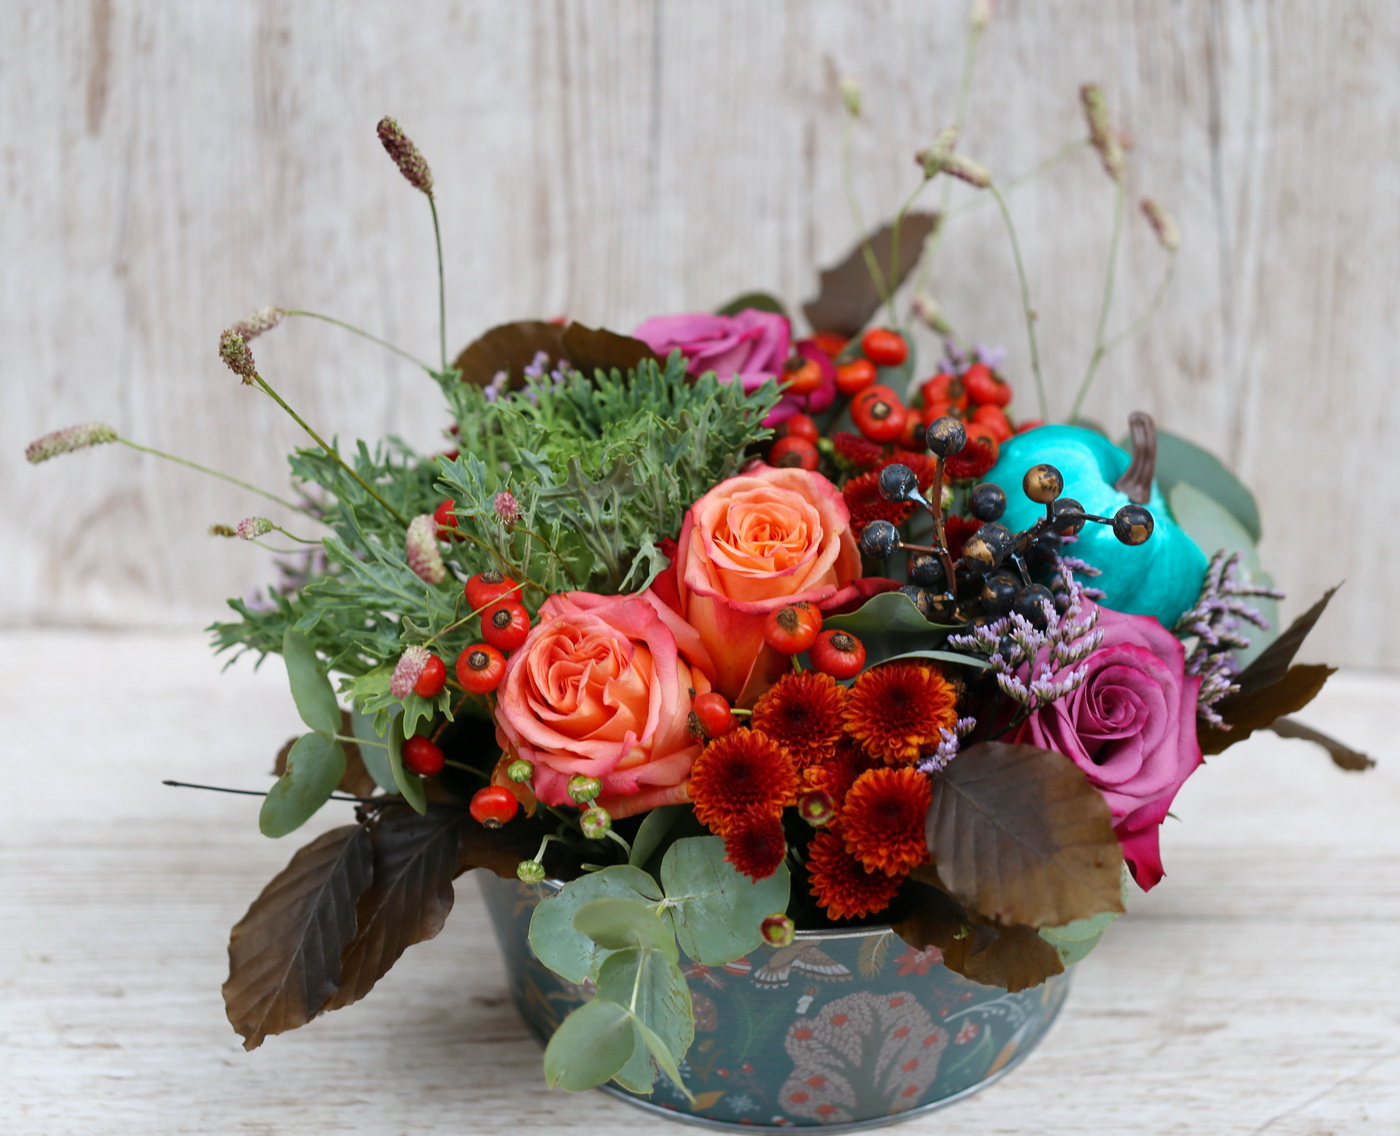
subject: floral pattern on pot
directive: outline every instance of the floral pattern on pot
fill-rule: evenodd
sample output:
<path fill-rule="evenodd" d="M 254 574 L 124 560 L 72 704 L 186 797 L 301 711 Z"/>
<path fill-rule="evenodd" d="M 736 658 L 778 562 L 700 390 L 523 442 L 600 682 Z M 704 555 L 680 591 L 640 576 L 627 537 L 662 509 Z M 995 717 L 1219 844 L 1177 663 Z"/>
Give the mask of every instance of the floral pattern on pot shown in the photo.
<path fill-rule="evenodd" d="M 609 1084 L 607 1089 L 625 1100 L 725 1129 L 816 1127 L 832 1132 L 890 1123 L 963 1096 L 999 1075 L 1032 1049 L 1051 1023 L 1067 992 L 1068 974 L 1016 995 L 969 981 L 943 967 L 937 950 L 916 951 L 884 928 L 825 937 L 803 932 L 791 946 L 758 951 L 720 967 L 706 967 L 681 956 L 696 1015 L 696 1039 L 680 1068 L 694 1104 L 662 1075 L 650 1097 L 635 1096 Z M 533 958 L 527 939 L 530 916 L 546 890 L 478 873 L 507 965 L 512 995 L 528 1027 L 545 1041 L 570 1011 L 592 998 L 591 989 L 564 981 Z"/>

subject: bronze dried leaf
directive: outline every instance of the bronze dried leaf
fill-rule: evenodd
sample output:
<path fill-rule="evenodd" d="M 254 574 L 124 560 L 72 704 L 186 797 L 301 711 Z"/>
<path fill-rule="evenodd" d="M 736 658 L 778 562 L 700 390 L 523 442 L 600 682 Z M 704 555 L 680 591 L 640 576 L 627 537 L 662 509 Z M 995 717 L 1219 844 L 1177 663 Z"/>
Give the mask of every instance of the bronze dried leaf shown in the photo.
<path fill-rule="evenodd" d="M 288 865 L 266 887 L 232 931 L 229 944 L 230 974 L 222 989 L 228 1018 L 250 1051 L 267 1037 L 296 1028 L 313 1018 L 340 984 L 342 951 L 355 935 L 357 903 L 371 882 L 372 860 L 369 834 L 362 826 L 352 825 L 331 830 L 297 852 Z"/>
<path fill-rule="evenodd" d="M 1038 985 L 1050 976 L 1064 972 L 1064 964 L 1055 948 L 1032 928 L 1021 925 L 997 926 L 977 919 L 952 897 L 937 887 L 913 882 L 906 883 L 901 895 L 901 906 L 908 914 L 892 925 L 896 934 L 920 951 L 937 946 L 950 970 L 982 984 L 996 986 L 1015 992 Z"/>
<path fill-rule="evenodd" d="M 1374 766 L 1375 760 L 1351 748 L 1334 738 L 1292 718 L 1284 717 L 1272 722 L 1268 728 L 1280 737 L 1301 739 L 1311 741 L 1325 749 L 1339 768 L 1349 771 L 1363 771 Z"/>
<path fill-rule="evenodd" d="M 517 321 L 491 328 L 461 352 L 452 365 L 461 373 L 462 381 L 483 387 L 491 383 L 498 372 L 505 371 L 517 380 L 513 385 L 520 385 L 519 379 L 525 368 L 531 364 L 538 352 L 544 351 L 555 361 L 563 356 L 564 327 L 545 321 Z"/>
<path fill-rule="evenodd" d="M 993 742 L 968 747 L 937 778 L 927 822 L 927 840 L 938 874 L 952 895 L 972 912 L 1003 925 L 1056 926 L 1103 912 L 1122 910 L 1121 889 L 1122 856 L 1105 799 L 1070 759 L 1061 754 L 1031 746 Z"/>
<path fill-rule="evenodd" d="M 1238 676 L 1239 695 L 1231 696 L 1233 698 L 1248 694 L 1275 684 L 1284 678 L 1300 646 L 1317 622 L 1338 588 L 1331 588 L 1306 612 L 1293 621 L 1285 631 L 1247 667 Z M 1221 711 L 1228 722 L 1230 717 Z"/>
<path fill-rule="evenodd" d="M 436 937 L 454 903 L 453 883 L 462 829 L 475 823 L 464 809 L 437 806 L 420 815 L 407 808 L 386 809 L 372 831 L 373 881 L 360 897 L 357 910 L 357 931 L 342 953 L 341 984 L 323 1001 L 322 1010 L 342 1008 L 364 997 L 410 945 Z"/>
<path fill-rule="evenodd" d="M 1281 679 L 1261 688 L 1228 696 L 1216 705 L 1216 710 L 1228 725 L 1228 730 L 1201 725 L 1197 737 L 1204 755 L 1218 754 L 1250 736 L 1255 730 L 1269 728 L 1279 719 L 1304 707 L 1315 697 L 1335 668 L 1319 665 L 1297 665 L 1288 669 Z"/>
<path fill-rule="evenodd" d="M 593 329 L 578 323 L 572 323 L 565 329 L 562 342 L 564 356 L 579 370 L 588 375 L 598 370 L 607 371 L 614 369 L 625 371 L 635 368 L 647 360 L 660 361 L 650 347 L 643 341 L 602 328 Z"/>
<path fill-rule="evenodd" d="M 883 302 L 868 268 L 862 246 L 858 243 L 842 262 L 820 273 L 818 295 L 804 304 L 803 311 L 812 330 L 851 337 L 863 329 Z M 907 214 L 901 223 L 898 244 L 898 280 L 891 280 L 892 259 L 891 252 L 893 226 L 887 223 L 867 238 L 881 273 L 891 289 L 896 290 L 918 263 L 924 242 L 936 224 L 938 214 L 917 212 Z"/>

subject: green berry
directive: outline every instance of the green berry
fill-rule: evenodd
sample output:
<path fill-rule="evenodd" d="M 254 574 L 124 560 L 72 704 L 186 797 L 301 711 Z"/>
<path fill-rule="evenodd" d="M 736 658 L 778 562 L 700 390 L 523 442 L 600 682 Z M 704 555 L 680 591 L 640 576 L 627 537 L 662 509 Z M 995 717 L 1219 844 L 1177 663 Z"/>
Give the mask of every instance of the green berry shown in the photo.
<path fill-rule="evenodd" d="M 507 775 L 511 781 L 518 783 L 526 783 L 532 779 L 534 771 L 534 765 L 526 759 L 518 758 L 510 763 L 507 769 Z"/>
<path fill-rule="evenodd" d="M 605 809 L 594 805 L 580 815 L 580 826 L 584 836 L 590 839 L 601 839 L 607 835 L 612 826 L 612 820 L 610 815 Z"/>
<path fill-rule="evenodd" d="M 571 776 L 567 786 L 567 794 L 573 802 L 580 805 L 588 803 L 597 797 L 602 792 L 602 784 L 599 779 L 580 774 Z"/>
<path fill-rule="evenodd" d="M 545 870 L 543 864 L 537 860 L 524 860 L 517 865 L 517 876 L 523 883 L 538 883 L 545 878 Z"/>

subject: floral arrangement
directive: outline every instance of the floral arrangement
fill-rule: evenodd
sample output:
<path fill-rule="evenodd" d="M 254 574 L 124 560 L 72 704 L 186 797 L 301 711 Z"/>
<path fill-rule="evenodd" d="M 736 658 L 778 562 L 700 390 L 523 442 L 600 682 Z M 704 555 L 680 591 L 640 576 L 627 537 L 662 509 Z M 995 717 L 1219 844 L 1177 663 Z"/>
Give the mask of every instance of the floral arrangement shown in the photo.
<path fill-rule="evenodd" d="M 289 456 L 296 501 L 275 498 L 296 521 L 253 516 L 211 532 L 248 541 L 290 540 L 278 583 L 212 628 L 216 649 L 282 655 L 305 732 L 284 749 L 258 819 L 264 835 L 286 836 L 330 801 L 352 804 L 354 818 L 302 847 L 232 931 L 226 1009 L 247 1047 L 363 997 L 409 946 L 437 934 L 452 906 L 454 878 L 477 868 L 545 889 L 530 932 L 538 959 L 595 996 L 563 1021 L 544 1053 L 548 1082 L 574 1090 L 612 1080 L 647 1093 L 659 1071 L 676 1083 L 695 1028 L 680 955 L 711 968 L 792 941 L 796 929 L 884 924 L 964 977 L 1013 991 L 1034 986 L 1085 955 L 1136 888 L 1151 889 L 1164 875 L 1158 832 L 1182 784 L 1212 755 L 1263 727 L 1319 740 L 1349 769 L 1368 760 L 1290 720 L 1331 672 L 1291 661 L 1328 597 L 1279 634 L 1270 627 L 1275 599 L 1255 553 L 1260 518 L 1249 492 L 1211 456 L 1136 414 L 1121 446 L 1078 413 L 1098 364 L 1114 345 L 1101 318 L 1089 367 L 1066 424 L 1050 425 L 1026 283 L 1021 279 L 1038 413 L 1018 419 L 1001 352 L 967 344 L 921 287 L 957 180 L 1006 211 L 1000 187 L 946 129 L 919 156 L 917 189 L 942 188 L 942 211 L 904 210 L 825 274 L 800 323 L 773 297 L 752 293 L 714 312 L 658 316 L 625 334 L 554 320 L 500 326 L 423 371 L 442 389 L 448 450 L 422 455 L 395 438 L 342 451 L 304 422 L 257 366 L 249 343 L 295 313 L 266 307 L 224 332 L 218 351 L 230 370 L 301 423 L 313 443 Z M 1115 192 L 1115 250 L 1125 194 L 1124 148 L 1098 89 L 1083 89 L 1088 135 Z M 385 118 L 378 135 L 403 176 L 437 209 L 430 167 L 394 121 Z M 29 447 L 31 461 L 107 441 L 153 452 L 100 424 L 52 433 Z M 1164 209 L 1144 201 L 1170 277 L 1178 236 Z M 919 339 L 942 345 L 934 364 L 917 363 Z M 861 112 L 858 87 L 844 85 L 852 125 Z M 895 300 L 916 272 L 906 314 Z"/>

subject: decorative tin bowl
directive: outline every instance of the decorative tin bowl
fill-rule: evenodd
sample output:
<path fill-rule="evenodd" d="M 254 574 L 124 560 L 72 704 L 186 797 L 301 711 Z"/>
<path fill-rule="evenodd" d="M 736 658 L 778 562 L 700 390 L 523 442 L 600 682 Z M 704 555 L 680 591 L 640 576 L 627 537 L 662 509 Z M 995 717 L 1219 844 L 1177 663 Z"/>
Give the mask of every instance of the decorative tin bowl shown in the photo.
<path fill-rule="evenodd" d="M 693 1106 L 661 1075 L 649 1098 L 609 1085 L 607 1090 L 635 1104 L 678 1119 L 731 1130 L 815 1126 L 834 1132 L 882 1126 L 959 1099 L 1000 1076 L 1031 1051 L 1048 1029 L 1068 991 L 1068 974 L 1054 977 L 1039 987 L 1015 994 L 971 982 L 943 967 L 937 950 L 915 951 L 887 928 L 863 928 L 842 932 L 799 932 L 792 946 L 763 948 L 722 967 L 706 967 L 680 959 L 694 1002 L 697 1034 L 680 1070 L 696 1102 Z M 592 991 L 562 979 L 536 960 L 528 943 L 529 918 L 548 889 L 479 873 L 481 885 L 507 965 L 512 995 L 525 1022 L 544 1042 L 571 1010 L 590 999 Z"/>

